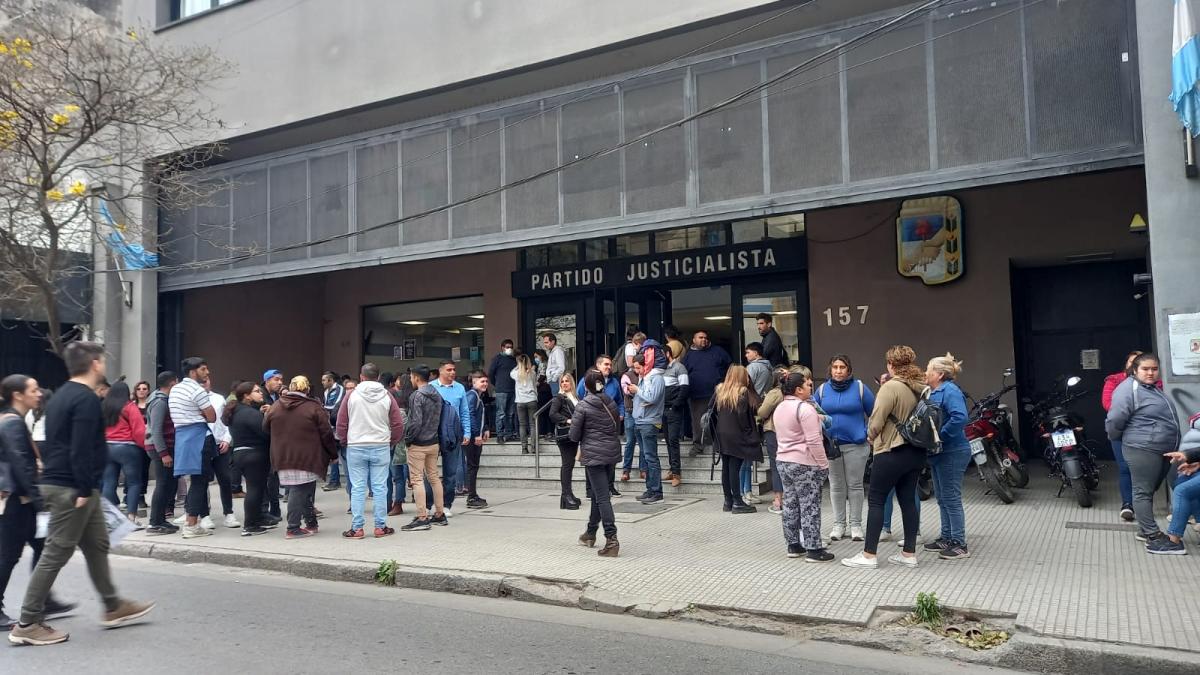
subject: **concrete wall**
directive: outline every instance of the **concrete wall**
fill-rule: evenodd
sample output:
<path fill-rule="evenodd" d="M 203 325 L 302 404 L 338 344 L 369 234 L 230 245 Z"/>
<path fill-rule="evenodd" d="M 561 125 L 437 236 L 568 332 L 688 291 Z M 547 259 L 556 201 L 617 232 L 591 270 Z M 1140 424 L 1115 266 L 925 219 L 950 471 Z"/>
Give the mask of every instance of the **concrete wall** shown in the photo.
<path fill-rule="evenodd" d="M 1168 392 L 1176 404 L 1181 418 L 1200 410 L 1200 376 L 1172 376 L 1166 318 L 1168 314 L 1200 312 L 1200 286 L 1196 263 L 1200 260 L 1200 179 L 1186 179 L 1184 172 L 1184 151 L 1180 121 L 1171 108 L 1167 98 L 1171 84 L 1170 54 L 1173 4 L 1154 0 L 1137 0 L 1137 15 L 1143 125 L 1145 141 L 1145 178 L 1150 229 L 1150 254 L 1158 350 L 1164 359 L 1163 378 Z"/>
<path fill-rule="evenodd" d="M 279 368 L 289 377 L 299 372 L 315 377 L 328 368 L 340 372 L 354 372 L 359 365 L 362 342 L 362 310 L 363 306 L 484 294 L 486 355 L 505 337 L 517 337 L 518 314 L 516 300 L 512 298 L 510 276 L 516 265 L 516 254 L 509 252 L 370 268 L 184 291 L 183 312 L 184 354 L 206 356 L 222 390 L 234 378 L 259 377 L 266 368 Z"/>
<path fill-rule="evenodd" d="M 1141 171 L 1126 170 L 955 192 L 963 211 L 965 275 L 945 286 L 925 286 L 920 279 L 901 276 L 897 270 L 895 221 L 901 202 L 893 201 L 808 213 L 809 276 L 814 367 L 822 373 L 829 357 L 838 352 L 849 354 L 859 375 L 868 380 L 886 369 L 882 355 L 890 345 L 902 343 L 912 345 L 923 365 L 930 357 L 951 351 L 964 363 L 963 386 L 972 393 L 995 390 L 1002 369 L 1015 365 L 1010 277 L 1010 259 L 1025 264 L 1062 264 L 1066 255 L 1113 251 L 1119 258 L 1144 256 L 1145 238 L 1127 233 L 1131 214 L 1145 207 Z M 839 326 L 836 319 L 838 306 L 869 305 L 866 325 L 859 325 L 857 310 L 850 326 Z M 823 311 L 832 306 L 835 326 L 828 327 Z"/>

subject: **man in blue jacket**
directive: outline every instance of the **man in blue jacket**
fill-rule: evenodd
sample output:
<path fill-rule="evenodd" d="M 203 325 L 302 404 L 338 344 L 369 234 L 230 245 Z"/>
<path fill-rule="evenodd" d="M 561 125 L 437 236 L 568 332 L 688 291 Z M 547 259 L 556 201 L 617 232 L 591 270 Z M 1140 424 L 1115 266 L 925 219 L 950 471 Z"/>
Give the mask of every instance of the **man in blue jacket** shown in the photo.
<path fill-rule="evenodd" d="M 723 379 L 732 361 L 730 356 L 722 347 L 711 345 L 707 332 L 702 330 L 694 334 L 691 347 L 684 358 L 684 365 L 688 371 L 689 381 L 689 399 L 692 419 L 693 439 L 692 456 L 698 455 L 705 450 L 701 443 L 701 418 L 707 410 L 716 387 Z"/>
<path fill-rule="evenodd" d="M 594 362 L 595 368 L 605 376 L 605 386 L 604 393 L 614 400 L 621 420 L 625 418 L 624 397 L 620 389 L 620 379 L 613 374 L 613 359 L 607 355 L 600 355 Z M 588 393 L 584 385 L 584 378 L 581 378 L 577 386 L 577 396 L 582 400 Z"/>

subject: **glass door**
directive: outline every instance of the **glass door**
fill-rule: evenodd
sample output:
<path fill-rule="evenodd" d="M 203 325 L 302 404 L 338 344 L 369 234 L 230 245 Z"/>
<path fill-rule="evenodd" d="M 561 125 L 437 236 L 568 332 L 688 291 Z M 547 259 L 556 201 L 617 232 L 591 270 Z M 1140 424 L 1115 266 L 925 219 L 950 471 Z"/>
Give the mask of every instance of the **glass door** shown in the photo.
<path fill-rule="evenodd" d="M 742 347 L 749 343 L 761 341 L 757 320 L 759 315 L 764 313 L 771 315 L 774 327 L 780 336 L 790 362 L 812 366 L 811 343 L 808 309 L 807 282 L 803 279 L 797 279 L 792 288 L 781 288 L 777 285 L 749 286 L 738 286 L 735 305 L 740 311 L 737 329 L 741 340 L 736 361 L 743 362 Z"/>
<path fill-rule="evenodd" d="M 567 369 L 577 373 L 579 368 L 578 360 L 582 354 L 589 353 L 592 347 L 586 344 L 586 303 L 583 298 L 571 298 L 562 299 L 543 299 L 531 300 L 524 303 L 524 319 L 522 323 L 522 337 L 516 348 L 525 354 L 532 355 L 535 349 L 543 349 L 541 336 L 546 333 L 553 333 L 566 354 Z"/>

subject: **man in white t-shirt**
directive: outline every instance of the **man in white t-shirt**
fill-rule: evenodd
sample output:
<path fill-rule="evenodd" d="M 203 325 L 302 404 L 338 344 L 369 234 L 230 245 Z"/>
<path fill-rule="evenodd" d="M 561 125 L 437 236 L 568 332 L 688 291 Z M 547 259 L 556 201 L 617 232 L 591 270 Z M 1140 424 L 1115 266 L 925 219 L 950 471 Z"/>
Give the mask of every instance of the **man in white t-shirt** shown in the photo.
<path fill-rule="evenodd" d="M 206 470 L 205 457 L 207 453 L 216 453 L 216 448 L 208 425 L 216 421 L 217 415 L 209 393 L 200 382 L 209 376 L 209 367 L 202 357 L 189 357 L 182 362 L 181 371 L 185 376 L 171 391 L 167 399 L 172 421 L 175 427 L 174 477 L 189 476 L 189 486 L 185 506 L 184 538 L 194 538 L 212 534 L 211 530 L 201 526 L 200 519 L 207 514 L 208 485 L 213 476 Z"/>
<path fill-rule="evenodd" d="M 559 391 L 559 382 L 562 376 L 566 372 L 567 368 L 565 351 L 558 343 L 556 335 L 552 333 L 544 333 L 542 337 L 543 346 L 547 353 L 548 359 L 545 373 L 547 381 L 551 389 L 552 395 L 557 395 Z"/>

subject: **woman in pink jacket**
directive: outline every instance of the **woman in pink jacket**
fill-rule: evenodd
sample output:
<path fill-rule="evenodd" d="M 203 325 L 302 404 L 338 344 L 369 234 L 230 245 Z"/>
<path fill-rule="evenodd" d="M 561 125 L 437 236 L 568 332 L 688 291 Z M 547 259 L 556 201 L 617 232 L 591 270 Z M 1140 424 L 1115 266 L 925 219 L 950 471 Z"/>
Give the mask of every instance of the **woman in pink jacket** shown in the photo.
<path fill-rule="evenodd" d="M 831 562 L 835 556 L 825 550 L 821 536 L 821 516 L 822 488 L 828 476 L 828 460 L 824 449 L 820 416 L 812 402 L 813 382 L 809 374 L 793 372 L 781 383 L 786 397 L 776 408 L 772 417 L 778 444 L 776 464 L 783 486 L 783 528 L 788 550 L 787 557 L 798 558 L 803 554 L 806 562 Z"/>

